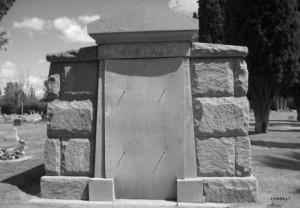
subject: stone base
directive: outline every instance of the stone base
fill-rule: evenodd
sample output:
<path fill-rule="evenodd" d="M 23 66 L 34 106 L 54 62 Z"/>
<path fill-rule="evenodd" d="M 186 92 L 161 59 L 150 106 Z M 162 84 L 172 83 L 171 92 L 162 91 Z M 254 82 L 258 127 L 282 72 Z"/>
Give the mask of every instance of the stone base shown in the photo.
<path fill-rule="evenodd" d="M 179 204 L 192 203 L 204 204 L 207 203 L 234 203 L 257 202 L 257 190 L 258 184 L 256 178 L 252 176 L 248 177 L 201 177 L 189 179 L 177 179 L 177 200 Z M 115 201 L 113 178 L 112 179 L 81 177 L 57 176 L 45 176 L 41 178 L 41 198 L 52 199 L 81 200 L 112 202 Z"/>
<path fill-rule="evenodd" d="M 182 202 L 195 203 L 202 203 L 204 202 L 203 197 L 203 181 L 202 179 L 194 178 L 189 178 L 185 179 L 177 179 L 177 201 L 178 203 Z"/>
<path fill-rule="evenodd" d="M 255 177 L 250 176 L 248 177 L 202 177 L 198 179 L 203 180 L 203 193 L 205 198 L 205 202 L 222 203 L 235 203 L 256 202 L 257 200 L 258 183 Z"/>
<path fill-rule="evenodd" d="M 56 199 L 77 200 L 88 200 L 88 183 L 90 178 L 88 177 L 80 177 L 58 176 L 43 176 L 41 179 L 41 198 L 52 199 Z"/>
<path fill-rule="evenodd" d="M 89 201 L 114 201 L 115 197 L 114 185 L 114 181 L 113 179 L 99 178 L 91 178 L 89 181 Z"/>
<path fill-rule="evenodd" d="M 234 203 L 257 202 L 257 190 L 258 184 L 256 178 L 252 176 L 248 177 L 200 177 L 192 179 L 177 179 L 177 199 L 178 203 L 186 202 L 191 203 L 202 203 L 206 202 L 219 203 Z"/>
<path fill-rule="evenodd" d="M 179 203 L 170 201 L 158 200 L 126 200 L 122 199 L 120 200 L 116 200 L 113 202 L 86 201 L 78 200 L 64 200 L 44 199 L 40 199 L 34 198 L 28 202 L 32 204 L 40 205 L 40 207 L 57 207 L 58 204 L 64 207 L 73 207 L 96 208 L 100 208 L 98 207 L 105 208 L 179 208 L 177 207 L 184 208 L 230 208 L 230 204 L 210 203 L 185 203 L 181 202 Z"/>

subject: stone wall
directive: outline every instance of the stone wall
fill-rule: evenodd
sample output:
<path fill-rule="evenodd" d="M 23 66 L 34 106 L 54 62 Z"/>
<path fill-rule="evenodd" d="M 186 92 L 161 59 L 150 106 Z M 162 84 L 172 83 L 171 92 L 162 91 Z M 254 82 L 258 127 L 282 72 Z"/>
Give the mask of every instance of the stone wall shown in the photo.
<path fill-rule="evenodd" d="M 197 176 L 195 184 L 203 184 L 199 189 L 204 197 L 203 202 L 224 202 L 228 203 L 243 202 L 252 202 L 257 200 L 257 181 L 251 174 L 251 147 L 248 135 L 249 121 L 249 105 L 246 95 L 248 87 L 248 76 L 247 67 L 244 59 L 248 52 L 246 47 L 231 46 L 199 43 L 193 43 L 188 52 L 182 55 L 187 61 L 190 71 L 191 91 L 192 96 L 196 155 Z M 95 173 L 95 156 L 104 156 L 103 152 L 95 154 L 97 110 L 97 102 L 101 103 L 103 92 L 98 92 L 99 83 L 103 83 L 103 73 L 104 67 L 103 60 L 99 61 L 98 46 L 48 55 L 47 60 L 51 62 L 48 83 L 49 92 L 48 96 L 49 100 L 48 109 L 49 121 L 47 127 L 48 138 L 45 144 L 45 166 L 46 174 L 41 181 L 41 194 L 43 198 L 70 199 L 80 199 L 85 200 L 89 199 L 88 185 Z M 104 130 L 99 123 L 98 134 L 101 135 Z M 102 117 L 102 109 L 99 109 L 98 117 Z M 98 145 L 102 142 L 99 135 Z M 91 197 L 96 193 L 90 193 Z M 100 46 L 99 54 L 102 50 Z M 103 50 L 107 50 L 104 46 Z"/>
<path fill-rule="evenodd" d="M 51 176 L 87 176 L 91 177 L 94 175 L 95 137 L 96 132 L 97 98 L 99 71 L 99 64 L 97 51 L 97 47 L 89 47 L 65 52 L 47 55 L 47 61 L 51 62 L 48 82 L 49 93 L 48 98 L 51 102 L 48 103 L 48 113 L 49 119 L 47 127 L 47 132 L 48 138 L 45 144 L 45 165 L 46 175 Z"/>
<path fill-rule="evenodd" d="M 204 194 L 207 202 L 229 202 L 252 201 L 256 201 L 256 192 L 257 182 L 255 178 L 247 179 L 235 178 L 251 176 L 251 152 L 250 141 L 248 136 L 249 120 L 249 103 L 246 96 L 248 85 L 248 77 L 247 66 L 244 58 L 247 54 L 247 48 L 243 47 L 221 45 L 197 43 L 193 43 L 191 54 L 191 75 L 194 122 L 196 145 L 197 173 L 198 177 L 203 177 L 204 189 Z M 227 185 L 233 181 L 237 184 L 236 188 L 233 184 Z M 251 183 L 245 183 L 248 179 Z M 235 197 L 236 193 L 241 196 Z"/>

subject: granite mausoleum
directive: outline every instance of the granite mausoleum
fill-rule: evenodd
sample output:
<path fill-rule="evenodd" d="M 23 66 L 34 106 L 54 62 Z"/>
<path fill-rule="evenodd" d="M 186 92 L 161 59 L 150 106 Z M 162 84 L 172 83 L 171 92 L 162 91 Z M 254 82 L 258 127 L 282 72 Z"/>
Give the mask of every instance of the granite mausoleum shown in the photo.
<path fill-rule="evenodd" d="M 248 52 L 246 47 L 197 43 L 190 42 L 193 34 L 197 33 L 198 23 L 195 19 L 144 3 L 139 3 L 133 8 L 108 19 L 98 20 L 88 25 L 88 34 L 96 40 L 97 46 L 47 55 L 47 60 L 51 62 L 48 82 L 50 102 L 48 106 L 49 121 L 47 127 L 48 138 L 45 144 L 45 163 L 46 175 L 41 180 L 41 197 L 51 199 L 71 199 L 97 201 L 113 201 L 117 199 L 142 199 L 175 200 L 179 202 L 202 203 L 211 202 L 220 203 L 253 202 L 257 200 L 257 181 L 251 174 L 251 148 L 248 136 L 249 114 L 249 104 L 246 97 L 248 77 L 247 67 L 244 59 Z"/>

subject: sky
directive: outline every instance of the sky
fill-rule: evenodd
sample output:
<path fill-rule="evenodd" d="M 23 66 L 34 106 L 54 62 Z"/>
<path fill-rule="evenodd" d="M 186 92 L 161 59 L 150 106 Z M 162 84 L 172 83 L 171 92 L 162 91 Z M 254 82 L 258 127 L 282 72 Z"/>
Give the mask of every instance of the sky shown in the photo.
<path fill-rule="evenodd" d="M 24 74 L 25 83 L 30 87 L 35 88 L 36 96 L 42 99 L 43 93 L 43 81 L 47 78 L 50 64 L 45 60 L 46 54 L 69 50 L 89 46 L 96 45 L 94 40 L 86 33 L 86 25 L 91 22 L 109 15 L 114 14 L 121 10 L 141 0 L 15 0 L 14 4 L 0 23 L 0 30 L 7 31 L 10 41 L 7 47 L 7 51 L 0 51 L 0 89 L 3 92 L 7 82 L 18 81 L 20 72 Z M 192 13 L 197 11 L 197 0 L 146 0 L 186 15 L 192 16 Z"/>

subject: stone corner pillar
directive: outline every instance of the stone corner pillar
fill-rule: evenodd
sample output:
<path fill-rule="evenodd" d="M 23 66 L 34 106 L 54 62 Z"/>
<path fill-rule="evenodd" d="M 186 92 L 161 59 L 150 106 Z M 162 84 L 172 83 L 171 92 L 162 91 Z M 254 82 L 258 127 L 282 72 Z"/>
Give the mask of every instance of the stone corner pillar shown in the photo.
<path fill-rule="evenodd" d="M 246 95 L 248 88 L 248 74 L 246 62 L 244 60 L 248 53 L 247 47 L 201 43 L 193 43 L 191 50 L 191 57 L 190 61 L 193 107 L 195 137 L 196 141 L 197 175 L 203 186 L 203 195 L 206 202 L 229 203 L 253 202 L 257 201 L 257 180 L 252 176 L 251 169 L 251 149 L 250 140 L 248 136 L 249 120 L 249 103 Z"/>

